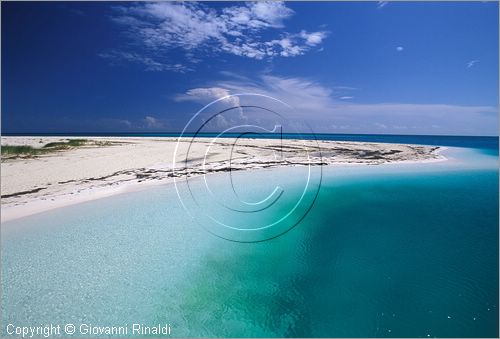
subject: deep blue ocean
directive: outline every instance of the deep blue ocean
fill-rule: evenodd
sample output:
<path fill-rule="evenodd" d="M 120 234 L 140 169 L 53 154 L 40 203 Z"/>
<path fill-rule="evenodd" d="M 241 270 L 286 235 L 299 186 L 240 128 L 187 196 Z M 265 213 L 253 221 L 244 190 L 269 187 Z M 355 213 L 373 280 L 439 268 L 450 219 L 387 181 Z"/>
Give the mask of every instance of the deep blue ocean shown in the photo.
<path fill-rule="evenodd" d="M 190 218 L 181 204 L 173 185 L 165 185 L 75 205 L 15 220 L 2 224 L 2 334 L 6 336 L 4 324 L 24 325 L 49 323 L 103 326 L 121 326 L 138 322 L 149 325 L 170 323 L 173 337 L 499 337 L 499 327 L 499 205 L 498 138 L 480 137 L 319 135 L 332 140 L 408 143 L 449 146 L 443 153 L 449 160 L 431 163 L 364 166 L 324 167 L 318 196 L 309 212 L 294 228 L 277 238 L 257 243 L 240 243 L 219 238 L 206 230 L 199 220 Z M 298 194 L 304 166 L 235 173 L 234 181 L 240 195 L 251 200 L 278 183 L 287 190 L 276 208 L 249 217 L 254 223 L 266 222 L 289 211 Z M 217 198 L 232 200 L 231 190 L 224 188 L 226 177 L 222 173 L 206 177 L 212 188 L 219 189 Z M 221 208 L 217 200 L 200 196 L 198 210 L 212 214 Z M 229 223 L 246 221 L 244 214 L 225 211 L 217 215 Z M 194 178 L 191 191 L 201 193 L 206 182 Z"/>

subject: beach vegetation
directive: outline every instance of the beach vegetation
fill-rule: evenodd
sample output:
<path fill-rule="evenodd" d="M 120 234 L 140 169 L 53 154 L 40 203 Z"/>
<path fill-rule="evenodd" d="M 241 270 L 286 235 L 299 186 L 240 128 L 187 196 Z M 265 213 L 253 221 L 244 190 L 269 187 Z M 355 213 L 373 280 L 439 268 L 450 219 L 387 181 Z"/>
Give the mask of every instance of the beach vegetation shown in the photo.
<path fill-rule="evenodd" d="M 39 148 L 35 148 L 31 146 L 23 145 L 2 145 L 1 148 L 1 155 L 4 156 L 12 156 L 33 155 L 39 155 L 45 153 L 46 151 Z"/>
<path fill-rule="evenodd" d="M 43 146 L 43 148 L 48 149 L 48 148 L 53 149 L 66 149 L 72 147 L 76 147 L 81 146 L 87 143 L 87 139 L 68 139 L 68 141 L 52 142 L 48 143 Z"/>
<path fill-rule="evenodd" d="M 46 144 L 40 148 L 34 147 L 27 145 L 1 145 L 1 152 L 2 158 L 7 158 L 26 157 L 37 156 L 61 150 L 64 150 L 85 145 L 89 141 L 86 139 L 68 139 L 67 141 L 51 142 Z"/>

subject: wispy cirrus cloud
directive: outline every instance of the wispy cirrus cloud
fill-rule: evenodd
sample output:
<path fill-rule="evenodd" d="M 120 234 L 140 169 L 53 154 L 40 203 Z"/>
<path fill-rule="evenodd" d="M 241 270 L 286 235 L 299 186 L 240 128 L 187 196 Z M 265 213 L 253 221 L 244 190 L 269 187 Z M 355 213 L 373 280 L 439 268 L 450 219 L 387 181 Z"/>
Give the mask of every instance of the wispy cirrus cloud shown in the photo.
<path fill-rule="evenodd" d="M 217 10 L 204 4 L 192 2 L 181 3 L 171 2 L 138 3 L 114 7 L 116 15 L 112 18 L 114 22 L 121 26 L 142 52 L 106 52 L 101 55 L 108 58 L 116 57 L 134 62 L 142 63 L 150 70 L 163 71 L 161 70 L 182 71 L 190 70 L 188 66 L 173 66 L 167 61 L 169 53 L 175 50 L 184 52 L 185 62 L 192 64 L 199 61 L 197 55 L 203 55 L 207 53 L 218 54 L 224 53 L 259 60 L 278 57 L 293 57 L 302 55 L 320 45 L 328 35 L 328 31 L 312 31 L 286 32 L 284 22 L 295 13 L 283 2 L 273 1 L 271 2 L 251 2 L 226 7 Z"/>
<path fill-rule="evenodd" d="M 380 9 L 381 9 L 386 6 L 389 2 L 387 1 L 378 1 L 377 4 L 377 8 Z"/>
<path fill-rule="evenodd" d="M 218 87 L 209 87 L 207 88 L 196 88 L 188 90 L 186 93 L 176 95 L 174 99 L 179 102 L 186 101 L 193 101 L 205 104 L 217 100 L 222 100 L 227 102 L 235 106 L 240 106 L 239 97 L 231 96 L 230 90 Z"/>
<path fill-rule="evenodd" d="M 100 53 L 99 56 L 106 59 L 109 59 L 112 64 L 117 64 L 125 62 L 128 62 L 142 65 L 146 71 L 174 71 L 182 73 L 193 70 L 187 66 L 180 63 L 170 64 L 172 63 L 166 63 L 155 60 L 150 57 L 144 56 L 137 53 L 126 52 L 122 51 L 112 50 L 112 51 Z"/>
<path fill-rule="evenodd" d="M 192 101 L 204 104 L 223 96 L 239 93 L 253 93 L 266 95 L 280 100 L 293 107 L 293 111 L 287 112 L 289 118 L 308 122 L 315 132 L 370 133 L 395 133 L 430 134 L 493 135 L 497 134 L 498 118 L 498 107 L 480 105 L 472 106 L 445 104 L 400 103 L 396 102 L 368 103 L 358 103 L 347 101 L 347 97 L 336 99 L 335 88 L 352 88 L 340 86 L 330 88 L 310 79 L 294 77 L 283 77 L 266 74 L 254 79 L 245 78 L 240 76 L 211 83 L 206 87 L 193 88 L 177 96 L 175 100 Z M 260 105 L 258 97 L 240 97 L 241 105 Z"/>
<path fill-rule="evenodd" d="M 467 63 L 466 67 L 469 68 L 473 67 L 476 64 L 480 62 L 480 60 L 472 60 L 468 62 Z"/>

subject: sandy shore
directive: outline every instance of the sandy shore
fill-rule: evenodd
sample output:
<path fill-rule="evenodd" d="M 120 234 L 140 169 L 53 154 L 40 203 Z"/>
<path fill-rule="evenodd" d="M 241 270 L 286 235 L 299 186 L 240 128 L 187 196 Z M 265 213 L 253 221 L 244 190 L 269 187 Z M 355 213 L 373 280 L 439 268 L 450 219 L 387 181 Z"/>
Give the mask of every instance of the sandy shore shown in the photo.
<path fill-rule="evenodd" d="M 232 170 L 246 170 L 281 166 L 330 165 L 355 164 L 376 165 L 388 163 L 428 162 L 446 160 L 439 152 L 441 148 L 415 145 L 347 142 L 261 139 L 217 139 L 214 143 L 210 138 L 183 139 L 178 145 L 174 172 L 173 161 L 177 143 L 177 138 L 131 137 L 86 137 L 85 145 L 34 156 L 2 156 L 1 169 L 1 220 L 6 221 L 56 208 L 142 188 L 148 185 L 172 182 L 175 177 L 179 178 Z M 67 137 L 2 137 L 1 145 L 26 145 L 39 148 L 51 142 L 68 141 Z"/>

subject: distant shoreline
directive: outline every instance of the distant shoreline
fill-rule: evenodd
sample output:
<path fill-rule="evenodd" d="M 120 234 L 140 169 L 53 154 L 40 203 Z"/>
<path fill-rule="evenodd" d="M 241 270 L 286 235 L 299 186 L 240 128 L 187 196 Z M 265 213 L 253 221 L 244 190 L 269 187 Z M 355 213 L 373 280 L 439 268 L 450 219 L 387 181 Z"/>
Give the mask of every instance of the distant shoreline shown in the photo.
<path fill-rule="evenodd" d="M 369 142 L 384 143 L 409 144 L 437 146 L 445 146 L 458 147 L 498 149 L 499 145 L 499 136 L 469 136 L 447 135 L 394 134 L 370 134 L 330 133 L 283 133 L 282 135 L 275 133 L 263 133 L 251 136 L 245 135 L 241 136 L 237 133 L 224 134 L 230 137 L 268 139 L 277 139 L 281 138 L 289 140 L 294 139 L 333 141 Z M 3 133 L 1 137 L 106 137 L 147 137 L 178 138 L 183 133 L 179 132 L 117 132 L 79 132 L 67 133 L 63 132 L 61 133 Z M 210 138 L 219 134 L 218 133 L 199 133 L 195 135 L 201 138 Z M 184 137 L 194 137 L 195 133 L 185 133 Z"/>
<path fill-rule="evenodd" d="M 71 137 L 2 137 L 2 145 L 17 146 L 47 150 L 40 154 L 15 154 L 2 155 L 1 171 L 1 205 L 3 222 L 53 209 L 164 183 L 171 183 L 175 179 L 236 170 L 253 170 L 288 166 L 325 165 L 331 166 L 354 165 L 369 165 L 434 162 L 447 160 L 440 153 L 445 147 L 365 142 L 321 141 L 289 139 L 220 139 L 212 145 L 210 139 L 198 139 L 191 144 L 191 138 L 182 139 L 177 154 L 177 172 L 172 172 L 173 155 L 177 144 L 177 138 L 155 137 L 92 137 L 72 144 L 68 140 L 77 140 Z M 187 166 L 183 166 L 188 149 L 190 154 Z"/>

